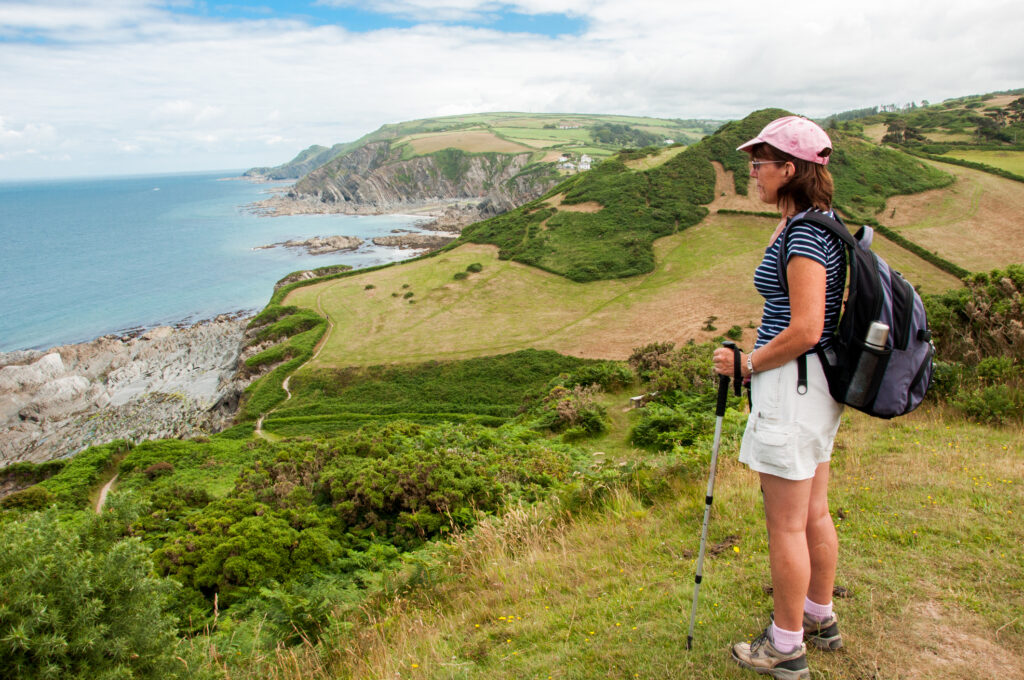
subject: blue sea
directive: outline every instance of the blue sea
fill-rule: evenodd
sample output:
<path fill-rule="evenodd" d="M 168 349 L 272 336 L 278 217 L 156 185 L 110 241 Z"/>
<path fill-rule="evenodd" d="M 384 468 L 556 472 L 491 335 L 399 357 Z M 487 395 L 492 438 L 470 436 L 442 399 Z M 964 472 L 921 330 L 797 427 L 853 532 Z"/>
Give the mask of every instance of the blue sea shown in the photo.
<path fill-rule="evenodd" d="M 244 207 L 269 196 L 274 185 L 223 179 L 239 173 L 227 172 L 98 179 L 0 183 L 0 351 L 49 347 L 142 327 L 191 322 L 230 312 L 259 310 L 268 302 L 275 282 L 292 271 L 336 264 L 364 267 L 409 258 L 411 251 L 373 246 L 368 239 L 400 229 L 419 231 L 415 225 L 424 218 L 406 216 L 306 215 L 262 218 Z M 293 249 L 253 250 L 256 246 L 315 236 L 352 235 L 368 242 L 357 251 L 315 256 Z"/>

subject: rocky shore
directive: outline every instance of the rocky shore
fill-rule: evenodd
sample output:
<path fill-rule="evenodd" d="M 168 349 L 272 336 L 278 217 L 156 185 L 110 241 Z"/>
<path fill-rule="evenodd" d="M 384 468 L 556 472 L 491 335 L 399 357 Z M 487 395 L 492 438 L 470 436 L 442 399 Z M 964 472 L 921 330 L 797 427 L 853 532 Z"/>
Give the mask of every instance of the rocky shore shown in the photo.
<path fill-rule="evenodd" d="M 365 242 L 359 237 L 338 235 L 325 237 L 318 236 L 303 240 L 294 240 L 255 247 L 254 250 L 272 249 L 278 247 L 305 249 L 309 255 L 320 255 L 349 250 L 355 250 Z"/>
<path fill-rule="evenodd" d="M 0 466 L 19 461 L 39 462 L 72 455 L 85 447 L 121 438 L 136 441 L 169 437 L 185 437 L 219 431 L 230 423 L 243 390 L 256 376 L 240 377 L 247 320 L 226 315 L 182 329 L 158 327 L 135 337 L 105 336 L 90 342 L 56 347 L 49 350 L 0 353 Z"/>

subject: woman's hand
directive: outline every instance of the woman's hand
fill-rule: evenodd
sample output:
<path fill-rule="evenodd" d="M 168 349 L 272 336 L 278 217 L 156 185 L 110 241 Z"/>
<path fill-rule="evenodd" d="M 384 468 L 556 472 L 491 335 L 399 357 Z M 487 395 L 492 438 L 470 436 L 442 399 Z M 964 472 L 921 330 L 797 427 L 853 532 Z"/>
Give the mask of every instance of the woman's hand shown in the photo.
<path fill-rule="evenodd" d="M 713 354 L 714 368 L 715 373 L 727 376 L 731 378 L 735 377 L 734 350 L 724 347 L 716 349 Z M 739 351 L 741 375 L 747 377 L 745 360 L 742 352 Z"/>

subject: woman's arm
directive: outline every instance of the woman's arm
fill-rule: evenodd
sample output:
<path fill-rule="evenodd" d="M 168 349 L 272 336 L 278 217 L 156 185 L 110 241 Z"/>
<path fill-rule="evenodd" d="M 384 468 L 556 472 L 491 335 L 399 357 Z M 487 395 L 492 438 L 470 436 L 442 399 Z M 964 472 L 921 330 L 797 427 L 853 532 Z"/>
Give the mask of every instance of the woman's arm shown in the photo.
<path fill-rule="evenodd" d="M 813 348 L 820 338 L 824 327 L 826 287 L 826 271 L 823 265 L 807 257 L 795 255 L 788 260 L 787 269 L 791 317 L 789 326 L 764 346 L 754 351 L 752 361 L 755 373 L 781 366 Z M 714 352 L 714 365 L 716 373 L 732 376 L 734 367 L 732 350 L 720 348 Z M 741 354 L 741 369 L 744 377 L 749 376 L 745 354 Z"/>

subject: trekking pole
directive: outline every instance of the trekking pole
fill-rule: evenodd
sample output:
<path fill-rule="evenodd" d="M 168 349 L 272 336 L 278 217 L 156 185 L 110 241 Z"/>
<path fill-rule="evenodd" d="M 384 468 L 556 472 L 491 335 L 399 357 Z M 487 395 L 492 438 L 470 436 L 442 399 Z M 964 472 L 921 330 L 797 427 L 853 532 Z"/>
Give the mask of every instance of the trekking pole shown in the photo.
<path fill-rule="evenodd" d="M 713 501 L 713 495 L 718 453 L 721 439 L 721 434 L 729 387 L 729 376 L 721 375 L 719 379 L 719 385 L 716 412 L 716 421 L 710 466 L 710 472 L 705 501 L 705 509 L 696 572 L 690 620 L 686 646 L 688 650 L 692 649 L 692 645 L 698 599 L 702 578 L 702 572 L 711 508 Z M 722 344 L 733 350 L 735 366 L 734 371 L 737 388 L 741 385 L 741 376 L 739 362 L 740 353 L 734 342 L 727 341 Z"/>

